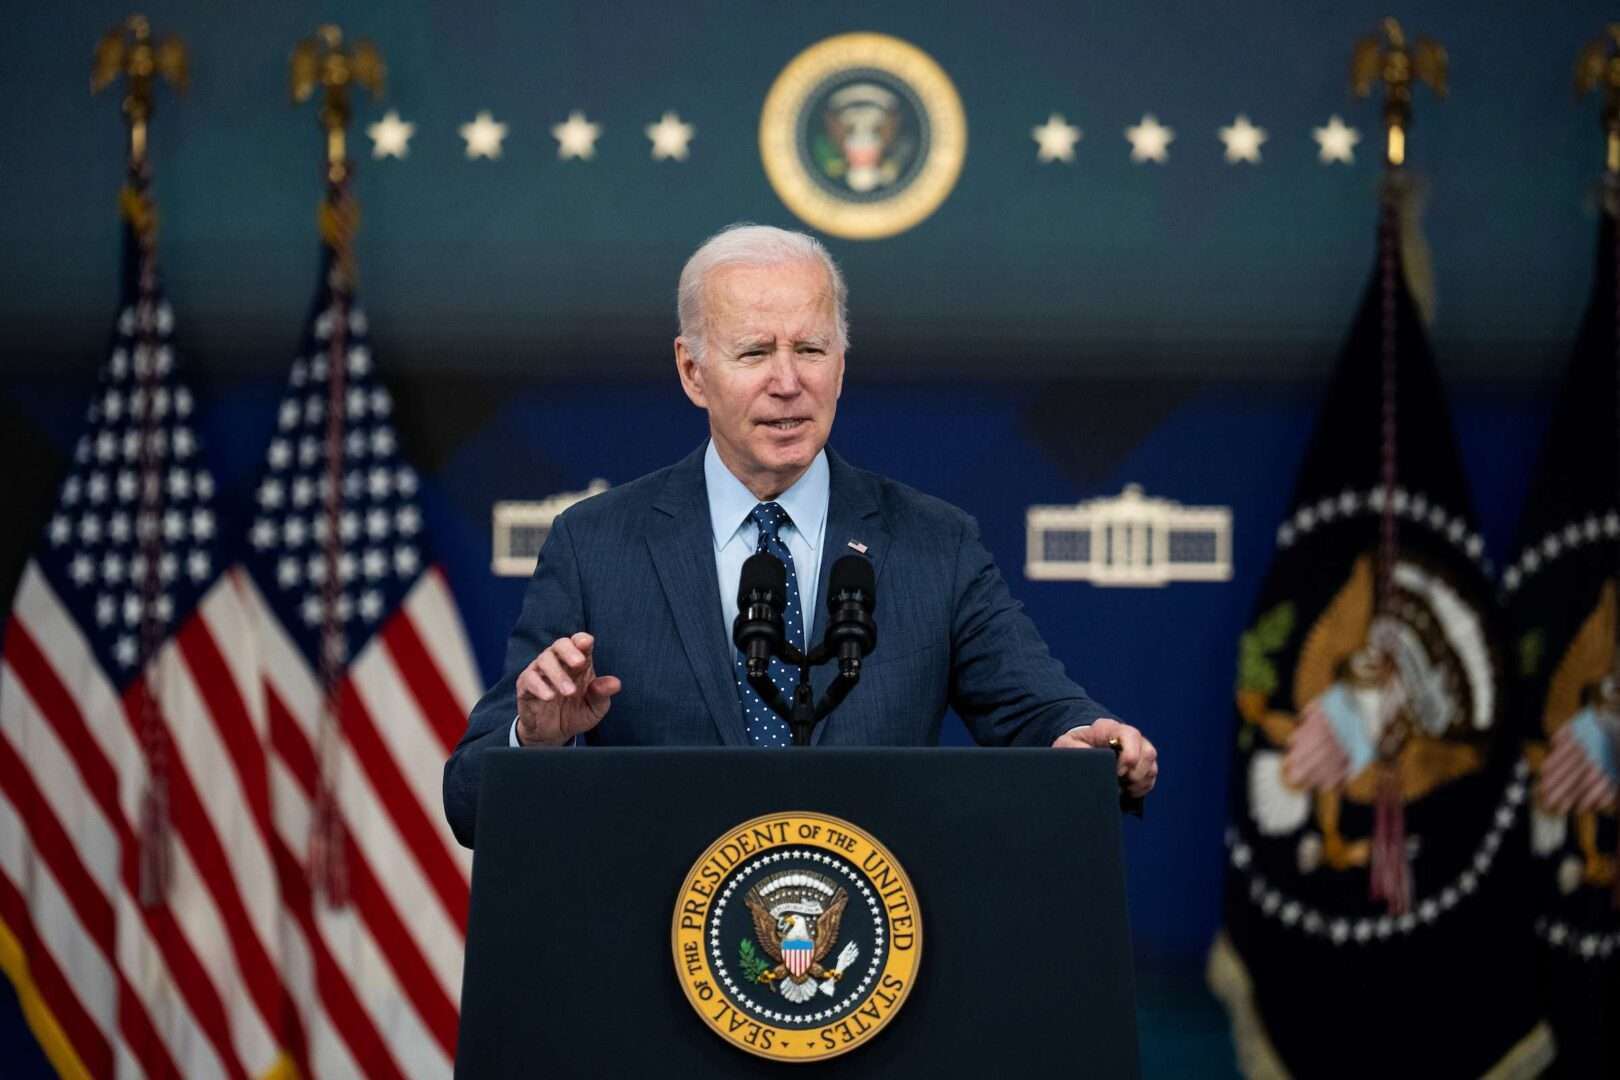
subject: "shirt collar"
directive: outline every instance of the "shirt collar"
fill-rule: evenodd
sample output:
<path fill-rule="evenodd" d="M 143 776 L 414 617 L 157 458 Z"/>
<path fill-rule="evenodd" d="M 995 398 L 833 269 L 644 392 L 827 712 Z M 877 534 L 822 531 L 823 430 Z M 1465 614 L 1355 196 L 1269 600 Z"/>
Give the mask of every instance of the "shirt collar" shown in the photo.
<path fill-rule="evenodd" d="M 727 468 L 718 455 L 714 442 L 710 439 L 704 457 L 704 471 L 711 522 L 716 550 L 723 550 L 736 536 L 759 501 Z M 800 535 L 812 550 L 816 548 L 827 509 L 830 489 L 830 472 L 825 448 L 816 456 L 807 470 L 793 485 L 774 500 L 786 511 Z"/>

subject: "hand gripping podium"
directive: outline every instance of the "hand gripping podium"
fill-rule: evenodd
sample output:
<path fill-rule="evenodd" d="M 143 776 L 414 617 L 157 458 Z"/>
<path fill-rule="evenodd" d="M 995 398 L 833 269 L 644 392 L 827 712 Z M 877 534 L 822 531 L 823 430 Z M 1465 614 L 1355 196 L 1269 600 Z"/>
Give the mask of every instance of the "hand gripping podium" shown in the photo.
<path fill-rule="evenodd" d="M 805 1071 L 745 1048 L 749 1039 L 779 1055 L 852 1045 L 809 1070 L 849 1076 L 1137 1077 L 1139 1073 L 1132 963 L 1124 893 L 1118 789 L 1109 752 L 1041 749 L 494 749 L 484 757 L 456 1070 L 459 1078 L 603 1076 L 784 1077 Z M 882 854 L 818 823 L 839 819 L 881 846 Z"/>

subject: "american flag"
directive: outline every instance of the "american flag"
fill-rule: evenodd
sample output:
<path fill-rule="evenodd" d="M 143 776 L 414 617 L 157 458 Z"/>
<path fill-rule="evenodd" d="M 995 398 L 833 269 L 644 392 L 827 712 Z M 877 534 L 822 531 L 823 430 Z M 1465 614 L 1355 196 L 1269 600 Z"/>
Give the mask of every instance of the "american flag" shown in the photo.
<path fill-rule="evenodd" d="M 269 751 L 269 800 L 288 927 L 282 968 L 308 1039 L 308 1070 L 316 1076 L 449 1076 L 455 1048 L 471 857 L 452 837 L 442 811 L 441 768 L 479 691 L 479 678 L 448 583 L 426 549 L 417 474 L 401 456 L 388 390 L 376 375 L 364 317 L 347 282 L 345 260 L 329 244 L 322 249 L 321 280 L 280 407 L 262 476 L 255 489 L 245 590 L 256 613 Z"/>
<path fill-rule="evenodd" d="M 439 786 L 442 765 L 479 690 L 475 665 L 448 584 L 426 550 L 415 473 L 399 454 L 388 392 L 373 373 L 363 314 L 335 279 L 331 250 L 257 485 L 243 562 L 226 570 L 215 490 L 171 343 L 173 316 L 156 283 L 145 176 L 137 170 L 127 191 L 124 296 L 83 434 L 39 549 L 23 573 L 0 655 L 0 961 L 47 1056 L 63 1077 L 449 1077 L 455 1044 L 470 861 L 444 823 Z"/>
<path fill-rule="evenodd" d="M 174 320 L 158 284 L 153 251 L 153 217 L 145 170 L 137 165 L 124 192 L 125 246 L 122 297 L 113 339 L 45 536 L 19 581 L 0 659 L 0 958 L 47 1056 L 62 1076 L 266 1076 L 287 1068 L 304 1040 L 277 961 L 286 938 L 269 813 L 269 779 L 251 613 L 238 575 L 222 572 L 215 485 L 194 426 L 194 399 L 179 373 L 171 340 Z"/>

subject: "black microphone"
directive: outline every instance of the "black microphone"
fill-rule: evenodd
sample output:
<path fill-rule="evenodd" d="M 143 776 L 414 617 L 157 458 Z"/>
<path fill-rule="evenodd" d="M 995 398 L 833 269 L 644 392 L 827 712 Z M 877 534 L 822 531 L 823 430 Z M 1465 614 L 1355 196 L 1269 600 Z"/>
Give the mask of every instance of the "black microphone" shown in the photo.
<path fill-rule="evenodd" d="M 873 616 L 876 603 L 875 572 L 869 559 L 856 555 L 845 555 L 832 565 L 826 606 L 830 617 L 826 637 L 827 649 L 837 657 L 841 678 L 858 678 L 862 659 L 876 647 L 877 629 Z"/>
<path fill-rule="evenodd" d="M 744 562 L 739 579 L 738 611 L 733 630 L 733 641 L 744 656 L 749 677 L 767 673 L 770 657 L 780 649 L 784 636 L 784 611 L 787 594 L 786 568 L 779 559 L 765 551 L 758 551 Z"/>

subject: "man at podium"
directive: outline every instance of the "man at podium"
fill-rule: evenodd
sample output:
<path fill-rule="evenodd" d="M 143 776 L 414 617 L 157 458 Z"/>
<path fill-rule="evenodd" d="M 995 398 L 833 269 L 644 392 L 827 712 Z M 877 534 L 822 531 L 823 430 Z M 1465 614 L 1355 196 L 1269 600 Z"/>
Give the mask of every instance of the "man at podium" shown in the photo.
<path fill-rule="evenodd" d="M 784 634 L 800 650 L 821 639 L 827 619 L 823 586 L 836 559 L 853 554 L 870 559 L 881 597 L 879 638 L 853 693 L 813 730 L 817 745 L 935 745 L 946 707 L 954 708 L 979 744 L 1116 748 L 1121 788 L 1135 798 L 1152 790 L 1158 771 L 1156 748 L 1136 729 L 1117 720 L 1066 675 L 1008 589 L 969 516 L 947 503 L 851 465 L 826 447 L 842 387 L 848 338 L 845 281 L 825 248 L 810 235 L 746 224 L 721 231 L 693 253 L 680 275 L 675 359 L 686 397 L 708 414 L 709 439 L 682 461 L 574 505 L 553 523 L 508 644 L 505 675 L 478 702 L 444 772 L 444 803 L 450 825 L 463 845 L 473 843 L 481 755 L 486 748 L 569 744 L 788 746 L 788 726 L 750 686 L 731 636 L 743 563 L 758 550 L 777 556 L 787 570 Z M 798 673 L 772 658 L 771 679 L 789 696 Z"/>

